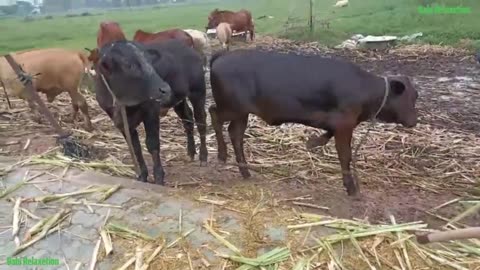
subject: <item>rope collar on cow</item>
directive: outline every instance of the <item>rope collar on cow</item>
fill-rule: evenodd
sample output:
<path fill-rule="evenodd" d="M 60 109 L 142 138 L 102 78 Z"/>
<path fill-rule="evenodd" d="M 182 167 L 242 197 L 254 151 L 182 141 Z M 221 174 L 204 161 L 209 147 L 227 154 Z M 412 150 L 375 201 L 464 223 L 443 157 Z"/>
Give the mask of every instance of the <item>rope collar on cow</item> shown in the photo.
<path fill-rule="evenodd" d="M 371 121 L 370 125 L 367 130 L 367 131 L 361 139 L 360 141 L 355 148 L 352 159 L 352 171 L 354 176 L 357 180 L 358 182 L 358 179 L 356 171 L 356 164 L 358 151 L 360 147 L 363 143 L 367 137 L 370 131 L 376 123 L 376 119 L 378 115 L 384 107 L 386 104 L 388 96 L 390 92 L 390 86 L 389 81 L 387 76 L 383 76 L 384 81 L 385 83 L 385 87 L 383 99 L 381 104 L 376 113 L 371 117 Z"/>

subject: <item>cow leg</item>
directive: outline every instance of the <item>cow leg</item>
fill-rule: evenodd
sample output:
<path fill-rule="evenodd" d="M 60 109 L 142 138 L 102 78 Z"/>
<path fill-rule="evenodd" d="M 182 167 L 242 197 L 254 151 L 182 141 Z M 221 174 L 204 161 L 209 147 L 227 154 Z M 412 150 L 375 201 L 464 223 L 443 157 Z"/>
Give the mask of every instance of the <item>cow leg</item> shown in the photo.
<path fill-rule="evenodd" d="M 91 119 L 89 115 L 88 108 L 86 101 L 79 106 L 84 116 L 85 120 L 85 129 L 88 131 L 92 131 L 94 129 L 92 124 Z"/>
<path fill-rule="evenodd" d="M 190 98 L 193 108 L 194 115 L 195 121 L 200 138 L 200 144 L 199 157 L 201 166 L 207 166 L 208 151 L 206 145 L 206 123 L 205 100 L 205 96 L 199 97 L 195 96 Z"/>
<path fill-rule="evenodd" d="M 79 106 L 73 103 L 72 102 L 72 106 L 73 110 L 72 108 L 73 114 L 72 112 L 72 117 L 70 118 L 65 119 L 64 121 L 68 123 L 74 123 L 77 117 L 77 115 L 79 110 Z"/>
<path fill-rule="evenodd" d="M 136 159 L 140 170 L 139 175 L 137 175 L 137 181 L 147 182 L 148 174 L 148 169 L 145 163 L 139 139 L 139 136 L 136 128 L 141 121 L 142 114 L 138 112 L 134 111 L 127 107 L 126 110 L 128 123 L 132 146 L 135 157 L 131 157 Z M 106 109 L 106 111 L 114 123 L 115 127 L 119 129 L 124 138 L 126 143 L 128 143 L 126 136 L 122 118 L 119 110 Z"/>
<path fill-rule="evenodd" d="M 232 143 L 239 168 L 241 175 L 245 178 L 249 178 L 251 175 L 246 165 L 247 165 L 244 154 L 243 142 L 245 130 L 246 130 L 248 119 L 248 113 L 247 115 L 236 119 L 231 122 L 228 128 L 229 133 Z"/>
<path fill-rule="evenodd" d="M 153 112 L 149 112 L 147 117 L 145 117 L 144 121 L 144 125 L 146 133 L 146 140 L 145 142 L 148 150 L 151 155 L 153 163 L 153 171 L 155 183 L 160 185 L 164 185 L 164 178 L 165 174 L 161 163 L 160 154 L 160 148 L 159 129 L 160 129 L 158 112 L 157 114 L 154 110 Z"/>
<path fill-rule="evenodd" d="M 193 133 L 194 127 L 193 120 L 192 111 L 185 100 L 184 100 L 174 107 L 175 112 L 179 116 L 182 121 L 186 133 L 187 139 L 187 153 L 191 160 L 193 161 L 196 153 L 195 144 Z"/>
<path fill-rule="evenodd" d="M 351 141 L 353 132 L 353 128 L 345 128 L 341 129 L 337 129 L 334 134 L 335 138 L 335 145 L 339 159 L 342 171 L 343 179 L 343 184 L 346 189 L 349 196 L 355 196 L 359 194 L 359 189 L 358 180 L 353 177 L 351 173 L 350 167 L 351 157 Z"/>
<path fill-rule="evenodd" d="M 130 127 L 130 135 L 135 156 L 136 159 L 139 166 L 140 172 L 136 179 L 142 182 L 147 182 L 148 174 L 148 169 L 144 160 L 142 151 L 137 130 L 134 128 Z M 126 141 L 126 137 L 122 124 L 122 126 L 118 127 L 121 131 Z"/>
<path fill-rule="evenodd" d="M 223 119 L 219 118 L 217 111 L 216 105 L 211 105 L 209 108 L 209 112 L 211 117 L 211 121 L 215 132 L 217 142 L 218 150 L 218 160 L 224 163 L 226 163 L 227 157 L 227 150 L 225 140 L 223 134 L 223 126 L 224 122 Z"/>
<path fill-rule="evenodd" d="M 333 132 L 330 130 L 328 130 L 328 131 L 320 136 L 312 136 L 307 140 L 306 145 L 307 150 L 312 150 L 313 148 L 326 145 L 328 142 L 333 136 Z"/>
<path fill-rule="evenodd" d="M 89 131 L 93 131 L 93 127 L 88 111 L 88 106 L 86 100 L 76 89 L 72 91 L 68 91 L 72 101 L 73 111 L 72 117 L 71 120 L 72 124 L 74 122 L 77 116 L 79 108 L 81 110 L 84 116 L 85 124 L 85 130 Z"/>
<path fill-rule="evenodd" d="M 26 101 L 30 110 L 31 115 L 30 116 L 31 120 L 32 120 L 37 123 L 42 123 L 41 113 L 40 112 L 37 106 L 37 105 L 31 96 L 26 93 L 26 91 L 22 91 L 19 95 L 19 99 L 20 98 Z"/>

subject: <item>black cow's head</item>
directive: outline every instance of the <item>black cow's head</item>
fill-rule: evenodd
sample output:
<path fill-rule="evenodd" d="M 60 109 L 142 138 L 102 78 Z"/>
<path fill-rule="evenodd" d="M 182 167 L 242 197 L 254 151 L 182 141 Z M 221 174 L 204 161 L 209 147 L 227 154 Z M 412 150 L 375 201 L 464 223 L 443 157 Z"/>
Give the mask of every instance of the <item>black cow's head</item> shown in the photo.
<path fill-rule="evenodd" d="M 127 106 L 133 106 L 149 100 L 154 100 L 158 102 L 162 105 L 169 103 L 172 97 L 172 91 L 170 87 L 155 71 L 151 63 L 138 44 L 128 41 L 118 41 L 106 45 L 100 49 L 97 68 L 100 75 L 104 76 L 112 91 L 119 102 Z"/>
<path fill-rule="evenodd" d="M 390 76 L 388 77 L 389 94 L 385 105 L 378 116 L 379 119 L 388 123 L 398 123 L 410 128 L 416 126 L 417 122 L 417 111 L 415 107 L 418 96 L 418 93 L 410 78 L 406 76 Z"/>

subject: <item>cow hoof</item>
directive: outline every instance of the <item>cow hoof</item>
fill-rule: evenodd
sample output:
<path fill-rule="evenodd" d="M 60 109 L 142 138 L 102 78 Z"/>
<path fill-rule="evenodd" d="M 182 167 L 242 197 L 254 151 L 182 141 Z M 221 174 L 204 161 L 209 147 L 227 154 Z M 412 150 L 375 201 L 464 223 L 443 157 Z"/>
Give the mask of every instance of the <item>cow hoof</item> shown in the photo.
<path fill-rule="evenodd" d="M 353 198 L 358 198 L 356 199 L 360 198 L 360 193 L 359 189 L 355 187 L 352 187 L 348 188 L 347 186 L 347 192 L 348 196 L 352 197 Z"/>
<path fill-rule="evenodd" d="M 160 172 L 155 172 L 154 174 L 154 178 L 155 184 L 160 185 L 165 185 L 164 181 L 164 177 L 165 173 L 162 171 L 158 171 Z"/>
<path fill-rule="evenodd" d="M 221 163 L 225 164 L 227 160 L 227 154 L 223 154 L 219 152 L 217 158 L 219 162 L 220 163 Z"/>
<path fill-rule="evenodd" d="M 321 136 L 312 136 L 307 140 L 306 145 L 307 150 L 311 150 L 317 147 L 326 145 L 328 142 L 325 137 Z"/>
<path fill-rule="evenodd" d="M 74 120 L 76 120 L 71 117 L 66 117 L 64 120 L 65 123 L 74 123 L 74 121 Z"/>
<path fill-rule="evenodd" d="M 246 169 L 240 169 L 240 172 L 243 178 L 246 179 L 250 178 L 251 176 L 250 172 Z"/>
<path fill-rule="evenodd" d="M 137 181 L 143 182 L 147 182 L 147 175 L 141 175 L 137 176 Z"/>
<path fill-rule="evenodd" d="M 200 166 L 202 167 L 206 167 L 207 165 L 207 161 L 200 161 Z"/>
<path fill-rule="evenodd" d="M 91 125 L 87 125 L 86 127 L 85 125 L 85 130 L 89 132 L 92 132 L 94 129 L 95 128 Z"/>

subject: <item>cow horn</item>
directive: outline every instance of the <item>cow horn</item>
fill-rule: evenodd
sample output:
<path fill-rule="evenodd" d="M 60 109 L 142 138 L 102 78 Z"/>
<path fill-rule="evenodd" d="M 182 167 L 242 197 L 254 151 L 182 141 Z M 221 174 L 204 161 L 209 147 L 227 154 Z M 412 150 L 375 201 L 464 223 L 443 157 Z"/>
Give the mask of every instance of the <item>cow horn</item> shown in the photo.
<path fill-rule="evenodd" d="M 89 52 L 92 52 L 92 49 L 86 48 L 87 47 L 83 48 Z"/>

